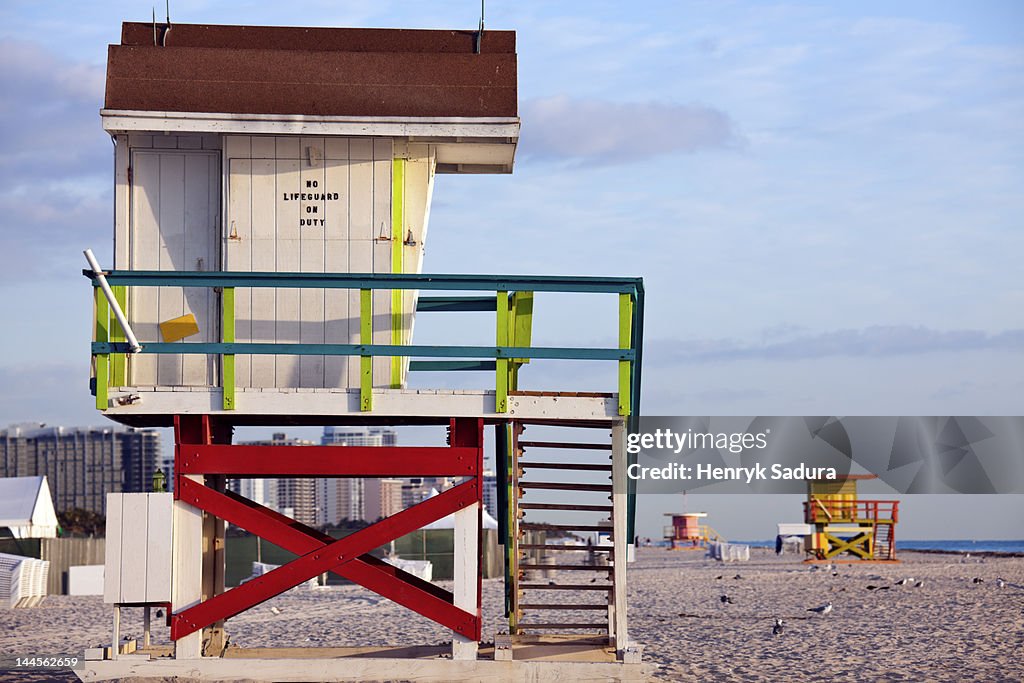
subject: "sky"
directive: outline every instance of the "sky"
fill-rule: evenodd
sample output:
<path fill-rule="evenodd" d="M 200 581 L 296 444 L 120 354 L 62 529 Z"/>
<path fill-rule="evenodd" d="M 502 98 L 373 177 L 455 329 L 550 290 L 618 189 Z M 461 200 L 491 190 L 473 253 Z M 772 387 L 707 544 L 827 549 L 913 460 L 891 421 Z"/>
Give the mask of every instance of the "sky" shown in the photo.
<path fill-rule="evenodd" d="M 487 28 L 517 30 L 521 139 L 512 176 L 440 176 L 436 185 L 425 271 L 643 276 L 647 295 L 643 412 L 650 415 L 1021 415 L 1024 381 L 1024 5 L 1013 0 L 962 2 L 487 2 Z M 112 231 L 112 145 L 99 123 L 107 43 L 118 42 L 121 20 L 149 20 L 152 3 L 8 2 L 0 8 L 0 289 L 8 303 L 0 354 L 0 424 L 28 421 L 69 424 L 101 424 L 87 390 L 90 289 L 80 274 L 85 246 L 109 263 Z M 174 22 L 473 29 L 480 6 L 473 0 L 420 3 L 372 1 L 214 2 L 174 0 L 170 11 Z M 901 524 L 903 537 L 1024 538 L 1024 496 L 908 498 Z M 707 510 L 719 531 L 733 538 L 770 538 L 776 521 L 797 520 L 800 506 L 790 499 L 691 496 L 688 506 Z M 538 302 L 536 343 L 613 345 L 613 305 L 568 305 Z M 611 370 L 573 367 L 534 380 L 607 390 Z M 641 501 L 640 534 L 659 535 L 662 512 L 680 508 L 681 500 Z M 428 344 L 446 331 L 424 321 L 417 340 Z"/>

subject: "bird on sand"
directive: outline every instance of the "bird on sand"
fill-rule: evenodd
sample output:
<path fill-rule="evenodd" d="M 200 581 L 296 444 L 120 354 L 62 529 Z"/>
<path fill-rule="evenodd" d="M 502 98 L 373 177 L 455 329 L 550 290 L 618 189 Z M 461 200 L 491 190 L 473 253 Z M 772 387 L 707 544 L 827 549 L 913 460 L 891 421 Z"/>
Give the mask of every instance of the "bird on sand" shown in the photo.
<path fill-rule="evenodd" d="M 1001 589 L 1005 587 L 1006 586 L 1006 582 L 1005 580 L 1001 578 L 997 578 L 996 583 L 997 587 Z"/>
<path fill-rule="evenodd" d="M 735 580 L 739 580 L 743 578 L 740 574 L 736 574 L 733 578 Z"/>
<path fill-rule="evenodd" d="M 895 585 L 899 585 L 900 586 L 905 585 L 914 581 L 914 577 L 907 577 L 895 582 Z"/>
<path fill-rule="evenodd" d="M 832 611 L 833 607 L 832 603 L 829 600 L 825 605 L 813 608 L 810 608 L 806 611 L 814 612 L 819 614 L 826 615 Z"/>
<path fill-rule="evenodd" d="M 734 604 L 734 602 L 732 598 L 726 595 L 722 595 L 720 598 L 720 602 L 723 604 Z"/>
<path fill-rule="evenodd" d="M 985 583 L 983 579 L 979 577 L 976 577 L 972 579 L 972 583 L 977 584 Z"/>
<path fill-rule="evenodd" d="M 783 620 L 779 618 L 775 618 L 775 623 L 772 630 L 772 635 L 782 635 L 784 628 L 783 624 Z"/>
<path fill-rule="evenodd" d="M 890 586 L 881 586 L 869 585 L 865 588 L 872 591 L 875 590 L 890 590 Z"/>
<path fill-rule="evenodd" d="M 921 580 L 916 583 L 915 582 L 915 587 L 918 588 L 924 587 L 923 586 L 925 581 Z"/>

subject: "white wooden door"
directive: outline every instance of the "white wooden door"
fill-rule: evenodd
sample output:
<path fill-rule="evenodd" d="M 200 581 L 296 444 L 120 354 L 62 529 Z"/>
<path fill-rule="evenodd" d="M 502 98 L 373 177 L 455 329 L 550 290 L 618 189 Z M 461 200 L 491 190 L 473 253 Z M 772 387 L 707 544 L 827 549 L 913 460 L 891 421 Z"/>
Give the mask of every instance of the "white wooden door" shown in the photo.
<path fill-rule="evenodd" d="M 131 194 L 130 267 L 134 270 L 192 271 L 219 270 L 220 158 L 217 152 L 135 149 L 131 156 Z M 133 287 L 129 305 L 129 319 L 140 341 L 161 342 L 159 323 L 190 313 L 195 315 L 200 332 L 181 342 L 219 341 L 219 303 L 213 289 L 172 287 L 152 288 Z M 136 386 L 215 386 L 216 357 L 204 355 L 156 355 L 138 354 L 131 361 L 131 383 Z"/>
<path fill-rule="evenodd" d="M 226 270 L 327 273 L 391 273 L 391 192 L 393 147 L 391 139 L 356 138 L 225 136 L 225 154 L 228 173 L 227 198 L 227 223 L 224 245 Z M 304 343 L 359 343 L 359 290 L 334 289 L 262 289 L 236 290 L 236 338 L 239 342 Z M 236 359 L 236 385 L 241 388 L 343 388 L 359 386 L 359 358 L 334 356 L 239 355 Z M 391 344 L 390 292 L 380 291 L 373 294 L 374 344 Z M 374 360 L 374 386 L 389 386 L 390 359 L 383 357 Z"/>

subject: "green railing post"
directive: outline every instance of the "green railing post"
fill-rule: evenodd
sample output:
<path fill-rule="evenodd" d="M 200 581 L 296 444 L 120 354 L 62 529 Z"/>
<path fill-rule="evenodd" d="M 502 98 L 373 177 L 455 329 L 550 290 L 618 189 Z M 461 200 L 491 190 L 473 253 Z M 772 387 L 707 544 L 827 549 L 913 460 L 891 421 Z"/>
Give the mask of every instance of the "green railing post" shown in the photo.
<path fill-rule="evenodd" d="M 496 347 L 509 347 L 509 299 L 507 291 L 497 291 L 496 322 Z M 509 386 L 509 359 L 505 357 L 496 359 L 496 413 L 507 413 L 507 401 Z"/>
<path fill-rule="evenodd" d="M 109 353 L 94 354 L 95 365 L 96 405 L 98 410 L 107 410 L 109 406 L 108 394 L 110 357 Z M 95 341 L 100 342 L 109 342 L 109 327 L 110 321 L 109 304 L 102 290 L 96 286 L 94 293 L 96 315 L 95 322 Z"/>
<path fill-rule="evenodd" d="M 619 360 L 618 365 L 618 415 L 627 416 L 631 413 L 632 362 L 628 360 Z M 619 293 L 619 349 L 631 349 L 632 339 L 632 296 L 628 293 Z"/>
<path fill-rule="evenodd" d="M 110 361 L 110 386 L 127 386 L 127 354 L 111 354 Z M 110 329 L 109 337 L 111 342 L 122 342 L 126 341 L 125 333 L 116 319 L 111 319 L 109 323 Z M 122 311 L 127 312 L 127 289 L 124 285 L 110 287 Z"/>
<path fill-rule="evenodd" d="M 235 297 L 235 287 L 225 287 L 222 291 L 222 341 L 227 344 L 236 342 Z M 223 410 L 232 410 L 236 409 L 236 391 L 235 354 L 223 354 L 222 362 Z"/>
<path fill-rule="evenodd" d="M 373 410 L 373 357 L 363 354 L 360 360 L 360 410 L 365 412 Z M 360 289 L 360 343 L 364 345 L 373 345 L 373 316 L 372 289 Z"/>

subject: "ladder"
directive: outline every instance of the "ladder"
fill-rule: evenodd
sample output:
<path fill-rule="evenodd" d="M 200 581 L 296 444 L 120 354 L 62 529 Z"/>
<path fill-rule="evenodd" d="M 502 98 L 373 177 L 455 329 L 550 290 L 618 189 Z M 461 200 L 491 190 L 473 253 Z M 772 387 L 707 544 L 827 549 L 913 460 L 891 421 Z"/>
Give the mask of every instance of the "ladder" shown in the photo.
<path fill-rule="evenodd" d="M 530 634 L 614 637 L 615 567 L 616 558 L 612 546 L 614 513 L 612 449 L 611 441 L 529 441 L 520 438 L 525 428 L 522 424 L 512 428 L 511 509 L 510 558 L 512 565 L 506 579 L 512 584 L 508 593 L 510 634 L 517 637 Z M 566 513 L 574 513 L 571 521 L 548 522 L 551 517 L 564 518 Z"/>
<path fill-rule="evenodd" d="M 893 530 L 893 525 L 885 523 L 876 523 L 874 528 L 873 551 L 872 558 L 878 560 L 888 560 L 895 559 L 895 554 Z"/>

